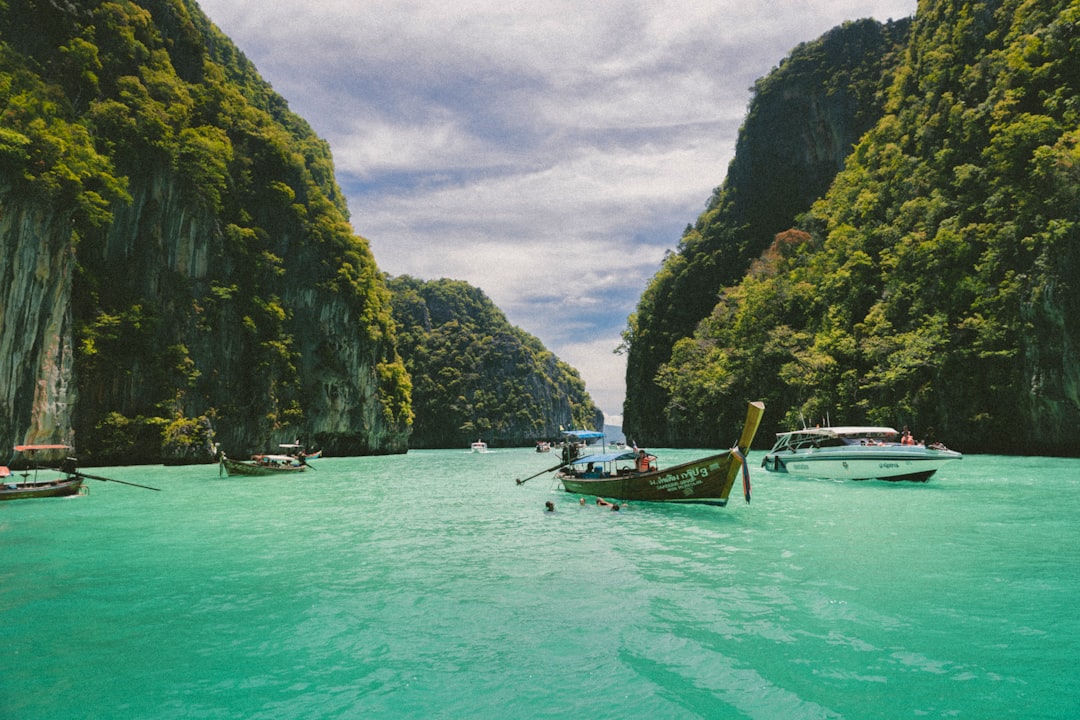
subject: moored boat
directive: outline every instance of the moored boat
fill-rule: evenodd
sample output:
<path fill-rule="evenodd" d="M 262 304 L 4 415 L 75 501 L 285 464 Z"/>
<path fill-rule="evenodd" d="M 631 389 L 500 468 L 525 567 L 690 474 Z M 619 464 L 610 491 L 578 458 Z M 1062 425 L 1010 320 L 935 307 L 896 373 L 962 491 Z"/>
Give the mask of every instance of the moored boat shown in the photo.
<path fill-rule="evenodd" d="M 282 449 L 283 453 L 299 459 L 301 458 L 305 461 L 319 459 L 322 454 L 321 450 L 311 452 L 305 451 L 305 446 L 299 443 L 283 443 L 278 446 Z"/>
<path fill-rule="evenodd" d="M 745 500 L 750 502 L 750 477 L 745 458 L 765 410 L 762 402 L 750 402 L 743 429 L 735 446 L 728 450 L 667 468 L 658 468 L 655 457 L 641 450 L 627 449 L 615 452 L 590 454 L 575 458 L 558 468 L 557 478 L 567 492 L 628 501 L 691 503 L 725 506 L 736 478 L 741 474 Z"/>
<path fill-rule="evenodd" d="M 79 470 L 76 459 L 67 454 L 72 448 L 66 445 L 15 445 L 15 452 L 26 455 L 26 467 L 19 474 L 23 476 L 23 481 L 13 480 L 12 470 L 5 466 L 0 466 L 0 500 L 6 500 L 69 496 L 89 492 L 83 484 L 85 479 L 116 483 L 156 491 L 160 489 L 132 482 L 88 474 Z M 38 476 L 44 473 L 56 473 L 43 480 Z"/>
<path fill-rule="evenodd" d="M 58 470 L 49 472 L 51 476 L 41 479 L 36 462 L 32 467 L 21 472 L 22 480 L 17 480 L 15 475 L 7 466 L 0 466 L 0 500 L 8 500 L 70 496 L 79 493 L 85 479 L 78 473 L 73 459 L 65 457 Z M 38 453 L 65 453 L 71 449 L 68 445 L 21 445 L 15 447 L 15 451 L 26 455 L 31 461 L 35 461 Z"/>
<path fill-rule="evenodd" d="M 948 449 L 939 443 L 899 443 L 900 433 L 891 427 L 875 426 L 840 426 L 815 428 L 779 433 L 775 444 L 763 460 L 762 465 L 767 471 L 805 477 L 836 479 L 904 481 L 925 482 L 946 463 L 963 458 L 962 454 Z"/>
<path fill-rule="evenodd" d="M 11 471 L 6 467 L 0 465 L 0 501 L 8 500 L 69 496 L 78 494 L 83 484 L 83 478 L 78 475 L 71 475 L 43 480 L 11 481 Z"/>
<path fill-rule="evenodd" d="M 219 458 L 219 475 L 224 473 L 230 476 L 261 476 L 291 474 L 303 472 L 308 468 L 304 459 L 289 455 L 275 454 L 254 455 L 250 461 L 235 460 L 227 457 L 225 453 L 221 452 Z"/>

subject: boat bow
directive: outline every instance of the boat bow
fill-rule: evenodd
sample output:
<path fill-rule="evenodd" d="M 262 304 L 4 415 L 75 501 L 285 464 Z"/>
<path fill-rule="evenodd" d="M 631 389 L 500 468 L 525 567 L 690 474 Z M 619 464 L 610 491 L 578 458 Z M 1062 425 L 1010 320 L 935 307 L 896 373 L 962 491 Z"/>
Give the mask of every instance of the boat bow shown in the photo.
<path fill-rule="evenodd" d="M 760 425 L 764 412 L 764 403 L 760 401 L 754 401 L 749 403 L 742 433 L 736 445 L 732 450 L 732 455 L 740 462 L 745 502 L 750 503 L 751 499 L 751 487 L 749 466 L 746 460 L 746 455 Z"/>

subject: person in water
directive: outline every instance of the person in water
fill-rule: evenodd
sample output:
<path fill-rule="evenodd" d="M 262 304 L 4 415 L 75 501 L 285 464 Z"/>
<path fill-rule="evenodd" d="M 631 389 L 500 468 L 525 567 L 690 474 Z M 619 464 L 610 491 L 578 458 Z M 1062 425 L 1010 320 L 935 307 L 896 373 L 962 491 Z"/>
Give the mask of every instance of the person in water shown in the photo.
<path fill-rule="evenodd" d="M 620 509 L 619 504 L 611 503 L 607 501 L 602 498 L 598 497 L 596 501 L 596 505 L 603 507 L 607 507 L 614 511 L 619 511 Z"/>
<path fill-rule="evenodd" d="M 549 500 L 545 502 L 545 507 L 547 512 L 553 512 L 555 511 L 555 507 L 553 502 Z"/>

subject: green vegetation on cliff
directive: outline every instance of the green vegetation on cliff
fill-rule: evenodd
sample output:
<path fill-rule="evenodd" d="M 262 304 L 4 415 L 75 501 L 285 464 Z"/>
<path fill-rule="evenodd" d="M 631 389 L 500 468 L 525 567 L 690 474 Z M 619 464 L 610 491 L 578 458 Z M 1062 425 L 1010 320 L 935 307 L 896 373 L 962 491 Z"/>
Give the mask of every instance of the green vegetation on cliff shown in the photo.
<path fill-rule="evenodd" d="M 425 282 L 404 275 L 390 281 L 400 349 L 413 380 L 413 403 L 415 418 L 411 446 L 416 448 L 465 447 L 479 438 L 495 446 L 523 446 L 541 439 L 558 439 L 560 427 L 581 427 L 602 429 L 603 415 L 589 397 L 577 372 L 552 354 L 536 338 L 509 323 L 501 311 L 479 289 L 461 281 L 443 280 Z"/>
<path fill-rule="evenodd" d="M 730 432 L 711 418 L 694 418 L 704 423 L 694 428 L 671 422 L 670 414 L 678 409 L 664 385 L 656 382 L 658 372 L 669 357 L 676 340 L 691 335 L 696 325 L 712 311 L 722 287 L 738 282 L 754 257 L 767 248 L 775 234 L 787 228 L 824 193 L 859 138 L 882 114 L 882 81 L 910 29 L 910 20 L 883 24 L 864 19 L 833 30 L 817 40 L 799 45 L 775 71 L 758 81 L 725 181 L 714 193 L 704 213 L 685 231 L 676 252 L 669 254 L 641 298 L 624 336 L 628 357 L 627 380 L 628 394 L 624 409 L 624 431 L 650 444 L 713 445 Z"/>
<path fill-rule="evenodd" d="M 740 401 L 763 396 L 779 428 L 831 416 L 832 421 L 906 423 L 971 451 L 1077 454 L 1075 428 L 1080 422 L 1080 102 L 1080 6 L 1075 2 L 931 2 L 921 3 L 910 40 L 888 90 L 884 116 L 860 142 L 827 193 L 795 231 L 780 234 L 740 282 L 732 284 L 697 330 L 678 342 L 657 378 L 670 398 L 663 415 L 673 427 L 691 429 L 719 417 L 732 424 Z"/>
<path fill-rule="evenodd" d="M 159 461 L 163 453 L 183 458 L 188 449 L 169 445 L 200 434 L 175 431 L 177 426 L 204 427 L 209 419 L 229 452 L 260 450 L 273 441 L 298 437 L 338 453 L 404 452 L 411 421 L 409 378 L 396 351 L 388 291 L 365 241 L 352 233 L 328 149 L 189 0 L 125 0 L 58 3 L 45 0 L 0 0 L 0 205 L 7 214 L 35 218 L 12 229 L 5 243 L 25 248 L 49 236 L 69 245 L 49 252 L 76 254 L 71 294 L 77 391 L 56 400 L 58 406 L 70 401 L 81 456 L 98 461 Z M 17 396 L 20 415 L 33 410 L 34 377 Z M 3 431 L 19 436 L 28 420 L 8 415 Z"/>

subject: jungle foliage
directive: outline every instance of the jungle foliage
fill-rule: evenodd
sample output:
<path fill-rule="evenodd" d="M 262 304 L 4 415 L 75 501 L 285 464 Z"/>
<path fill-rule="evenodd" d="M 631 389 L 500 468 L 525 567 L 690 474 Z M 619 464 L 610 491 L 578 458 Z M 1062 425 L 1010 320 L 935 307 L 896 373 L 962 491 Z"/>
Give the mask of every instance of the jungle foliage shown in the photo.
<path fill-rule="evenodd" d="M 389 280 L 400 347 L 413 381 L 413 406 L 415 415 L 411 447 L 468 447 L 469 443 L 481 438 L 493 447 L 529 445 L 541 439 L 558 439 L 560 427 L 602 429 L 603 415 L 591 400 L 578 373 L 546 349 L 537 338 L 510 324 L 505 316 L 480 289 L 458 280 L 421 281 L 406 275 Z"/>
<path fill-rule="evenodd" d="M 327 146 L 260 77 L 248 60 L 209 22 L 192 0 L 88 0 L 72 4 L 39 0 L 0 0 L 0 203 L 44 207 L 68 223 L 78 262 L 72 305 L 77 342 L 78 432 L 84 457 L 97 453 L 97 461 L 154 460 L 191 433 L 164 432 L 184 419 L 202 428 L 213 417 L 237 431 L 236 443 L 260 443 L 279 433 L 301 432 L 313 415 L 310 359 L 325 340 L 303 288 L 311 288 L 348 306 L 353 337 L 368 367 L 345 370 L 376 375 L 377 409 L 362 409 L 366 437 L 353 451 L 404 449 L 411 417 L 408 378 L 396 350 L 388 294 L 365 240 L 352 233 Z"/>
<path fill-rule="evenodd" d="M 910 29 L 909 19 L 884 24 L 864 19 L 838 27 L 817 40 L 800 45 L 771 73 L 757 82 L 724 184 L 717 188 L 695 224 L 687 227 L 676 250 L 669 254 L 643 294 L 625 332 L 628 392 L 624 410 L 624 431 L 653 445 L 716 444 L 727 431 L 714 416 L 685 436 L 686 425 L 670 421 L 681 401 L 672 398 L 665 384 L 656 382 L 661 366 L 669 360 L 675 341 L 692 334 L 696 325 L 710 314 L 722 288 L 739 281 L 753 259 L 768 247 L 774 235 L 790 226 L 828 187 L 857 140 L 882 114 L 882 83 Z"/>
<path fill-rule="evenodd" d="M 778 429 L 823 420 L 911 425 L 969 451 L 1077 454 L 1074 433 L 1080 414 L 1080 3 L 1061 0 L 938 2 L 921 2 L 910 39 L 889 79 L 882 117 L 858 144 L 828 190 L 794 229 L 778 234 L 740 280 L 726 286 L 708 316 L 678 342 L 654 378 L 665 393 L 664 420 L 673 430 L 689 434 L 718 418 L 732 425 L 745 398 L 763 398 Z"/>

